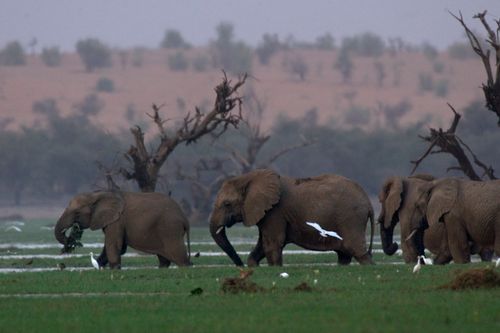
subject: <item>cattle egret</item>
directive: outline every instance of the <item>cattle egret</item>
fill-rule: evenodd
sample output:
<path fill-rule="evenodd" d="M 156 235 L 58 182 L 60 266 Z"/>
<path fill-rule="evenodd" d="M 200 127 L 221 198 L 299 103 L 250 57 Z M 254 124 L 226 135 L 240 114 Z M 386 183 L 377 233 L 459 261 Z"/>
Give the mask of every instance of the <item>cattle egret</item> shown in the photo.
<path fill-rule="evenodd" d="M 337 238 L 340 240 L 344 239 L 340 236 L 340 235 L 333 231 L 329 231 L 322 228 L 318 223 L 312 222 L 306 222 L 306 224 L 307 224 L 315 229 L 319 232 L 322 237 L 326 237 L 328 236 Z"/>
<path fill-rule="evenodd" d="M 4 230 L 7 231 L 11 231 L 22 232 L 22 231 L 19 227 L 12 225 L 10 226 L 9 226 Z"/>
<path fill-rule="evenodd" d="M 289 276 L 289 274 L 285 272 L 281 273 L 280 272 L 280 277 L 284 278 L 288 278 Z"/>
<path fill-rule="evenodd" d="M 430 258 L 423 257 L 423 262 L 424 260 L 425 265 L 433 265 L 433 260 Z"/>
<path fill-rule="evenodd" d="M 499 257 L 496 261 L 495 267 L 498 268 L 496 267 L 500 267 L 500 259 Z"/>
<path fill-rule="evenodd" d="M 423 256 L 418 256 L 417 259 L 417 263 L 414 267 L 413 269 L 413 273 L 418 273 L 420 270 L 422 265 L 425 265 L 425 257 Z"/>
<path fill-rule="evenodd" d="M 95 269 L 100 269 L 99 263 L 98 263 L 96 259 L 94 259 L 93 254 L 93 252 L 90 252 L 90 257 L 92 265 Z"/>

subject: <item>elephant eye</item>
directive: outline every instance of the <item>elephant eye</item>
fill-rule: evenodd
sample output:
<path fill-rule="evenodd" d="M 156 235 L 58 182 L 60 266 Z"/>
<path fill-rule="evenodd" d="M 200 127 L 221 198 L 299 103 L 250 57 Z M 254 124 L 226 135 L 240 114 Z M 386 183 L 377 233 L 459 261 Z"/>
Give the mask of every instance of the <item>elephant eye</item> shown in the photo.
<path fill-rule="evenodd" d="M 227 201 L 224 201 L 223 203 L 223 207 L 228 208 L 232 207 L 231 206 L 231 202 Z"/>

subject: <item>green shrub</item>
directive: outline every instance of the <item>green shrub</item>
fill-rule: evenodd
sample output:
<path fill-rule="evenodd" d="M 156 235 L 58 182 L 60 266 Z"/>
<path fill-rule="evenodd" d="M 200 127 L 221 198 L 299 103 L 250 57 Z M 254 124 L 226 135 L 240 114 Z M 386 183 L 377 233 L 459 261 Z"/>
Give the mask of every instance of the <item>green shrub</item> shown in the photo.
<path fill-rule="evenodd" d="M 282 48 L 279 38 L 277 34 L 272 35 L 268 34 L 263 34 L 262 40 L 259 44 L 256 49 L 256 53 L 258 57 L 260 63 L 264 65 L 268 65 L 271 57 L 278 51 Z"/>
<path fill-rule="evenodd" d="M 214 55 L 214 59 L 215 65 L 233 74 L 239 74 L 251 71 L 252 63 L 252 49 L 243 42 L 242 41 L 236 42 L 233 39 L 233 25 L 226 22 L 221 22 L 216 28 L 217 34 L 218 36 L 215 42 L 212 43 L 212 47 Z"/>
<path fill-rule="evenodd" d="M 97 39 L 90 38 L 78 41 L 76 45 L 76 50 L 85 66 L 87 72 L 92 72 L 94 69 L 99 68 L 110 67 L 112 64 L 111 57 L 111 53 L 107 46 L 102 43 Z"/>
<path fill-rule="evenodd" d="M 179 51 L 177 52 L 169 55 L 167 60 L 169 68 L 174 71 L 185 71 L 188 67 L 189 64 L 184 52 Z"/>
<path fill-rule="evenodd" d="M 330 33 L 327 33 L 323 35 L 318 37 L 317 37 L 315 45 L 317 49 L 324 50 L 331 50 L 335 49 L 335 41 L 333 37 Z"/>
<path fill-rule="evenodd" d="M 26 60 L 25 53 L 20 43 L 16 41 L 12 41 L 7 44 L 0 52 L 0 65 L 9 66 L 21 66 L 26 64 Z"/>
<path fill-rule="evenodd" d="M 381 56 L 385 49 L 385 44 L 383 40 L 378 36 L 372 33 L 368 32 L 357 36 L 344 38 L 342 42 L 342 48 L 359 56 L 376 57 Z"/>
<path fill-rule="evenodd" d="M 422 46 L 422 52 L 428 59 L 432 61 L 433 60 L 438 56 L 438 50 L 432 45 L 428 43 L 424 43 Z"/>
<path fill-rule="evenodd" d="M 99 92 L 112 92 L 115 90 L 114 83 L 111 79 L 104 77 L 103 77 L 99 79 L 96 84 L 96 90 Z"/>
<path fill-rule="evenodd" d="M 60 51 L 58 47 L 50 47 L 48 48 L 44 48 L 42 49 L 41 58 L 44 64 L 49 67 L 56 67 L 60 65 L 61 63 L 61 59 L 62 59 Z"/>
<path fill-rule="evenodd" d="M 186 43 L 180 32 L 176 30 L 167 30 L 163 39 L 160 45 L 161 45 L 162 48 L 188 48 L 191 46 L 187 43 Z"/>

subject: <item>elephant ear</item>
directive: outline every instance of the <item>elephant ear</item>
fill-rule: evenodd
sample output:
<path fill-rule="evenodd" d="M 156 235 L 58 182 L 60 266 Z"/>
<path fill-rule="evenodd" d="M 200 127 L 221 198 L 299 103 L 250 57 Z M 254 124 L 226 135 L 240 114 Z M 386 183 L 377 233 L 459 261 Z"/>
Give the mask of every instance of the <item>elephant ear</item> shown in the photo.
<path fill-rule="evenodd" d="M 429 226 L 439 222 L 443 222 L 443 216 L 450 212 L 455 203 L 457 199 L 459 182 L 455 179 L 445 179 L 436 182 L 432 188 L 429 196 L 426 214 Z"/>
<path fill-rule="evenodd" d="M 280 176 L 272 170 L 264 169 L 262 170 L 257 170 L 248 174 L 249 180 L 246 187 L 243 205 L 243 221 L 246 226 L 254 226 L 264 217 L 265 213 L 275 205 L 280 199 Z"/>
<path fill-rule="evenodd" d="M 403 189 L 403 182 L 401 177 L 391 177 L 383 184 L 382 190 L 379 194 L 379 199 L 383 206 L 384 212 L 384 219 L 383 223 L 385 228 L 389 228 L 394 217 L 394 216 L 400 207 L 401 206 Z"/>
<path fill-rule="evenodd" d="M 90 223 L 90 229 L 93 230 L 102 229 L 107 226 L 117 221 L 120 217 L 123 212 L 124 208 L 124 201 L 123 197 L 119 193 L 107 192 L 98 192 L 94 194 L 95 200 L 93 206 L 93 210 L 92 217 Z"/>

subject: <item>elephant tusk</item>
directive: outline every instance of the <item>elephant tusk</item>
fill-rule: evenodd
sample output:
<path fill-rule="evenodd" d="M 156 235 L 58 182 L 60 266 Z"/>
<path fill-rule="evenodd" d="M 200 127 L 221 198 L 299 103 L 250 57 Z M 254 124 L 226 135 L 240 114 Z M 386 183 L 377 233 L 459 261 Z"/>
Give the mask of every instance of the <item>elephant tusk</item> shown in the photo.
<path fill-rule="evenodd" d="M 218 234 L 226 227 L 222 226 L 220 227 L 216 230 L 216 234 Z"/>
<path fill-rule="evenodd" d="M 409 241 L 415 234 L 417 231 L 417 229 L 414 229 L 410 234 L 405 240 L 405 241 Z"/>

